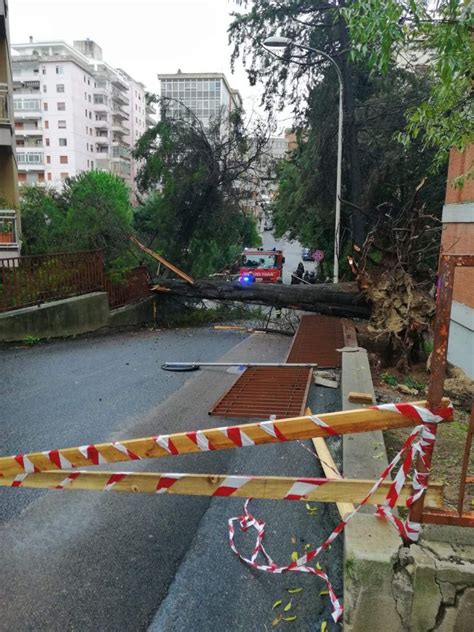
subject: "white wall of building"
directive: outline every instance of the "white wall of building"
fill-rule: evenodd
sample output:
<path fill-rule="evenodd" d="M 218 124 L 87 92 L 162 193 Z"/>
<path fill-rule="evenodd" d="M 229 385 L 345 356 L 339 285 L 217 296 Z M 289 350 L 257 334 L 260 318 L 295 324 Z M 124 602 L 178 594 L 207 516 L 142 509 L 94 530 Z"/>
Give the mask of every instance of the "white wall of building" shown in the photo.
<path fill-rule="evenodd" d="M 90 40 L 76 41 L 73 47 L 63 42 L 28 43 L 13 46 L 13 62 L 15 118 L 19 140 L 19 182 L 42 182 L 59 187 L 66 177 L 96 168 L 110 171 L 120 176 L 133 189 L 137 167 L 130 155 L 131 150 L 148 125 L 145 98 L 145 87 L 124 72 L 113 68 L 103 61 L 101 48 Z"/>

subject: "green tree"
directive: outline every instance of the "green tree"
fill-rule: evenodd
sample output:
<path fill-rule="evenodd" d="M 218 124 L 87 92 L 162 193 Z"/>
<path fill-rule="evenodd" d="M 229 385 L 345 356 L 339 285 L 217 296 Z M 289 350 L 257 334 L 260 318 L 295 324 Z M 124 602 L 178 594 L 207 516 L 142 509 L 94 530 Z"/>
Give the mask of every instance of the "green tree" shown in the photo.
<path fill-rule="evenodd" d="M 242 199 L 251 186 L 260 155 L 267 140 L 264 129 L 258 125 L 246 130 L 240 111 L 233 112 L 227 120 L 220 114 L 205 128 L 194 114 L 179 104 L 168 100 L 161 100 L 161 118 L 158 124 L 144 133 L 137 145 L 134 156 L 143 163 L 136 179 L 140 190 L 144 195 L 145 201 L 135 214 L 134 224 L 138 232 L 147 243 L 175 263 L 185 268 L 198 278 L 224 268 L 236 259 L 243 246 L 253 246 L 259 242 L 254 220 L 243 208 Z M 173 118 L 169 110 L 174 107 L 181 107 L 180 117 Z"/>
<path fill-rule="evenodd" d="M 472 105 L 472 70 L 474 66 L 474 48 L 472 42 L 473 16 L 472 2 L 460 2 L 456 0 L 441 0 L 435 3 L 393 0 L 354 0 L 344 11 L 350 29 L 352 58 L 365 61 L 373 71 L 386 75 L 396 63 L 416 68 L 421 63 L 430 80 L 430 89 L 425 100 L 408 109 L 407 129 L 399 137 L 407 144 L 422 137 L 423 147 L 435 150 L 433 163 L 435 167 L 444 164 L 447 154 L 453 146 L 461 150 L 474 140 L 474 119 Z"/>
<path fill-rule="evenodd" d="M 22 222 L 22 255 L 36 255 L 57 252 L 64 248 L 65 214 L 60 197 L 53 189 L 49 189 L 36 185 L 26 185 L 21 188 L 21 195 L 20 206 Z"/>
<path fill-rule="evenodd" d="M 99 171 L 88 171 L 67 180 L 61 192 L 36 186 L 22 188 L 21 201 L 21 209 L 23 232 L 23 246 L 25 254 L 45 254 L 53 252 L 89 250 L 99 249 L 103 251 L 106 267 L 110 271 L 121 272 L 133 266 L 136 260 L 129 245 L 128 237 L 131 233 L 132 213 L 129 200 L 129 191 L 122 179 L 110 173 Z"/>

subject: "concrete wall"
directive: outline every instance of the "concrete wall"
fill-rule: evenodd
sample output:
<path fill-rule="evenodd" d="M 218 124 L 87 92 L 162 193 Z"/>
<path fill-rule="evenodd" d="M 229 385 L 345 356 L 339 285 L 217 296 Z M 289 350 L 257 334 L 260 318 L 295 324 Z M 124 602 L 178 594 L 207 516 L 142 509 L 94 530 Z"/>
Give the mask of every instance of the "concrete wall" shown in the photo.
<path fill-rule="evenodd" d="M 345 529 L 344 592 L 344 632 L 468 632 L 474 628 L 474 530 L 467 528 L 425 526 L 419 544 L 404 547 L 398 533 L 386 522 L 369 513 L 356 515 Z M 382 432 L 350 435 L 343 436 L 344 476 L 348 478 L 368 478 L 377 479 L 387 463 Z M 350 390 L 374 393 L 366 351 L 361 348 L 343 351 L 342 372 L 342 398 L 344 410 L 351 406 L 346 397 Z M 383 458 L 372 458 L 381 453 Z"/>
<path fill-rule="evenodd" d="M 28 336 L 39 338 L 67 337 L 95 331 L 100 329 L 133 326 L 155 321 L 155 297 L 150 297 L 142 301 L 113 310 L 109 309 L 107 294 L 102 292 L 97 292 L 25 308 L 7 312 L 0 313 L 0 341 L 8 342 L 24 340 Z"/>
<path fill-rule="evenodd" d="M 59 337 L 76 335 L 94 331 L 107 325 L 109 314 L 107 294 L 102 292 L 98 292 L 81 296 L 45 303 L 39 306 L 34 306 L 7 312 L 0 313 L 0 340 L 6 342 L 22 340 L 29 335 L 39 338 Z"/>
<path fill-rule="evenodd" d="M 156 298 L 153 296 L 142 301 L 109 311 L 107 327 L 113 328 L 137 325 L 155 321 L 154 307 Z"/>

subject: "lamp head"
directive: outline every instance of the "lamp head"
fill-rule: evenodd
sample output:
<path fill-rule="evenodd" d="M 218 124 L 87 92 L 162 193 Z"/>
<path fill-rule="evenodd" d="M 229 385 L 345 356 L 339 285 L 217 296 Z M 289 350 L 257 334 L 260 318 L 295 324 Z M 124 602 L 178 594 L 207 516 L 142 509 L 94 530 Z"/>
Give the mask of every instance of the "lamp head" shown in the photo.
<path fill-rule="evenodd" d="M 286 37 L 272 36 L 267 38 L 263 43 L 265 47 L 272 48 L 285 48 L 294 42 L 292 39 Z"/>

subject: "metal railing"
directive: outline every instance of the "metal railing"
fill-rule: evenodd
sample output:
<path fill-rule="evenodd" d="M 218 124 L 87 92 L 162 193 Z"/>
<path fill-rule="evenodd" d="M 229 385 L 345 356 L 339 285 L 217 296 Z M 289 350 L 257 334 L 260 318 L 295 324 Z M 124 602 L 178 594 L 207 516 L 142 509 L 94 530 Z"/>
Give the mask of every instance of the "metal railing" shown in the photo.
<path fill-rule="evenodd" d="M 136 301 L 150 295 L 149 283 L 150 278 L 146 267 L 137 267 L 126 273 L 121 281 L 112 281 L 104 270 L 102 253 L 98 251 L 84 251 L 79 252 L 7 258 L 0 260 L 0 311 L 13 310 L 50 301 L 97 291 L 107 291 L 110 309 L 114 309 Z"/>
<path fill-rule="evenodd" d="M 121 282 L 113 282 L 108 278 L 106 278 L 105 285 L 105 289 L 108 294 L 109 308 L 114 309 L 139 300 L 147 296 L 151 295 L 150 286 L 149 287 L 150 277 L 147 268 L 142 266 L 129 271 Z"/>
<path fill-rule="evenodd" d="M 105 279 L 102 254 L 98 251 L 85 251 L 80 252 L 18 257 L 0 259 L 0 311 L 10 310 L 77 295 L 103 290 Z"/>

